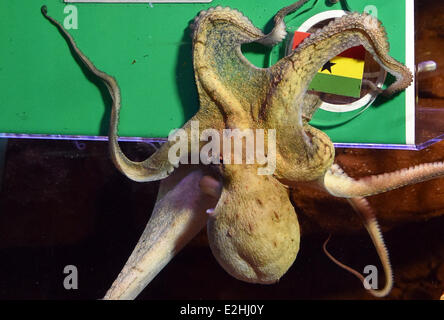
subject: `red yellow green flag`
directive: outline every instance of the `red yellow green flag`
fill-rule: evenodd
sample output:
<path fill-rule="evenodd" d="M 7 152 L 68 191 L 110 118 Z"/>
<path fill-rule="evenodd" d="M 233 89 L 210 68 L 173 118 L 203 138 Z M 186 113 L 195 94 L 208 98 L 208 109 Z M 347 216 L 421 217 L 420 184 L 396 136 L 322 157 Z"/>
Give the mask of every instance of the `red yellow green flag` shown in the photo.
<path fill-rule="evenodd" d="M 360 97 L 362 81 L 364 71 L 365 53 L 365 49 L 362 45 L 348 49 L 329 61 L 321 67 L 309 86 L 309 90 L 313 90 L 328 93 L 358 98 Z M 292 50 L 294 50 L 304 39 L 310 35 L 309 33 L 296 31 L 293 36 L 292 43 Z"/>

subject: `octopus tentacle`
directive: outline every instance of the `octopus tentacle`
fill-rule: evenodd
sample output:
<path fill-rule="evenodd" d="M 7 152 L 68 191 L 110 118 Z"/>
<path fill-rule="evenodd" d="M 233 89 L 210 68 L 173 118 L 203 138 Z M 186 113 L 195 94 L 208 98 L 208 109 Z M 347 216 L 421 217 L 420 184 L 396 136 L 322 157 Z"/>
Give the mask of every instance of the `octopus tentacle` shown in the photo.
<path fill-rule="evenodd" d="M 307 122 L 311 120 L 312 117 L 316 111 L 320 106 L 322 102 L 321 98 L 317 95 L 308 93 L 304 96 L 301 109 L 302 111 L 302 115 L 303 119 L 307 121 Z"/>
<path fill-rule="evenodd" d="M 376 249 L 384 270 L 386 281 L 384 288 L 380 290 L 369 289 L 370 293 L 377 297 L 384 297 L 390 292 L 393 286 L 393 273 L 390 262 L 389 254 L 384 242 L 383 236 L 376 218 L 376 216 L 368 202 L 364 197 L 351 197 L 346 199 L 356 212 L 361 216 L 363 223 L 369 234 Z M 324 251 L 331 260 L 339 266 L 350 272 L 360 279 L 364 283 L 365 279 L 359 272 L 343 264 L 327 252 L 326 245 L 329 239 L 328 238 L 323 247 Z M 342 179 L 346 181 L 356 181 L 351 178 L 336 164 L 328 171 L 326 175 L 334 174 Z M 324 187 L 331 193 L 326 184 L 324 182 Z M 374 179 L 378 180 L 377 175 Z M 400 171 L 408 171 L 408 169 Z"/>
<path fill-rule="evenodd" d="M 270 85 L 273 81 L 271 69 L 258 68 L 250 63 L 242 53 L 241 44 L 257 42 L 267 45 L 274 45 L 284 39 L 286 34 L 284 19 L 286 15 L 302 6 L 307 0 L 302 0 L 279 11 L 275 17 L 275 25 L 272 31 L 266 35 L 259 29 L 254 26 L 250 20 L 238 11 L 228 7 L 224 8 L 219 6 L 200 12 L 192 25 L 193 33 L 193 45 L 194 67 L 197 86 L 203 110 L 211 108 L 207 113 L 214 110 L 217 105 L 226 118 L 231 119 L 235 118 L 237 122 L 237 127 L 242 127 L 242 123 L 248 124 L 251 114 L 256 121 L 260 116 L 265 103 L 262 98 L 269 90 Z M 234 126 L 229 120 L 227 126 Z"/>
<path fill-rule="evenodd" d="M 286 35 L 286 26 L 284 20 L 285 16 L 295 11 L 310 0 L 300 0 L 295 3 L 279 10 L 275 16 L 274 19 L 275 24 L 272 30 L 266 35 L 259 29 L 253 26 L 252 22 L 248 18 L 243 15 L 238 10 L 219 6 L 210 8 L 207 10 L 201 11 L 192 24 L 191 27 L 193 31 L 193 38 L 198 35 L 200 26 L 206 22 L 210 21 L 212 23 L 218 20 L 224 20 L 233 26 L 236 26 L 240 31 L 234 39 L 234 42 L 244 43 L 253 41 L 272 46 L 282 41 Z M 222 16 L 218 15 L 222 12 Z"/>
<path fill-rule="evenodd" d="M 276 100 L 286 96 L 290 99 L 286 104 L 294 104 L 298 97 L 305 94 L 309 85 L 319 69 L 329 60 L 344 51 L 354 46 L 363 45 L 366 49 L 385 70 L 395 76 L 397 80 L 384 91 L 385 96 L 402 90 L 409 86 L 412 81 L 413 76 L 409 69 L 389 55 L 389 46 L 385 30 L 380 22 L 373 16 L 366 14 L 350 13 L 334 20 L 305 39 L 292 54 L 280 60 L 271 68 L 274 75 L 280 75 L 280 79 L 275 96 Z M 292 86 L 288 87 L 290 82 Z"/>
<path fill-rule="evenodd" d="M 414 184 L 436 178 L 444 175 L 444 162 L 435 162 L 433 163 L 421 164 L 416 166 L 403 169 L 388 173 L 361 178 L 357 180 L 347 176 L 339 166 L 335 164 L 327 171 L 323 179 L 323 184 L 326 190 L 334 196 L 347 198 L 364 197 L 374 195 L 409 185 Z"/>
<path fill-rule="evenodd" d="M 222 186 L 220 182 L 211 176 L 206 175 L 200 180 L 199 185 L 201 189 L 202 192 L 206 194 L 215 198 L 219 198 L 220 195 L 222 191 Z"/>
<path fill-rule="evenodd" d="M 347 200 L 359 215 L 360 215 L 376 249 L 384 270 L 386 282 L 384 288 L 377 290 L 368 287 L 369 292 L 376 297 L 383 297 L 390 293 L 393 286 L 393 273 L 387 248 L 386 248 L 380 228 L 375 215 L 367 200 L 364 198 L 351 198 Z M 350 267 L 340 262 L 329 253 L 326 247 L 330 237 L 324 242 L 323 249 L 325 253 L 335 264 L 356 276 L 362 283 L 366 282 L 365 278 L 357 271 Z"/>
<path fill-rule="evenodd" d="M 340 35 L 344 36 L 342 42 L 346 49 L 356 45 L 363 45 L 367 51 L 371 53 L 375 60 L 388 72 L 396 76 L 396 81 L 382 92 L 388 96 L 399 91 L 403 90 L 409 86 L 413 79 L 413 75 L 409 69 L 401 63 L 396 60 L 389 55 L 389 44 L 387 38 L 386 32 L 380 21 L 371 15 L 366 13 L 360 14 L 356 13 L 352 13 L 344 16 L 333 21 L 318 32 L 308 38 L 303 42 L 298 50 L 302 50 L 308 46 L 315 44 L 317 45 L 319 41 L 325 39 Z M 342 50 L 342 48 L 338 48 L 332 51 Z M 354 34 L 354 37 L 349 35 L 347 33 Z"/>
<path fill-rule="evenodd" d="M 293 4 L 283 8 L 275 15 L 274 19 L 275 25 L 271 32 L 265 36 L 261 39 L 257 40 L 257 42 L 261 43 L 268 46 L 273 46 L 282 41 L 287 35 L 285 22 L 284 21 L 285 16 L 295 11 L 305 4 L 309 0 L 300 0 Z"/>
<path fill-rule="evenodd" d="M 219 113 L 223 115 L 224 120 L 230 122 L 230 119 L 236 119 L 239 127 L 241 122 L 248 123 L 248 117 L 250 113 L 247 106 L 254 106 L 253 109 L 258 109 L 259 102 L 256 93 L 267 85 L 269 76 L 265 70 L 255 68 L 243 55 L 241 51 L 241 44 L 255 41 L 264 37 L 262 31 L 255 27 L 249 19 L 236 10 L 228 8 L 216 7 L 201 12 L 195 19 L 193 26 L 193 60 L 196 82 L 200 100 L 201 113 L 212 116 Z M 227 123 L 230 126 L 235 124 Z"/>
<path fill-rule="evenodd" d="M 396 76 L 397 80 L 382 93 L 391 94 L 407 87 L 412 82 L 412 75 L 409 69 L 388 55 L 389 47 L 385 31 L 380 22 L 370 15 L 364 14 L 352 13 L 336 19 L 304 40 L 302 44 L 290 55 L 282 59 L 270 68 L 273 80 L 268 90 L 269 94 L 267 104 L 274 108 L 264 108 L 263 118 L 270 127 L 280 128 L 277 133 L 279 153 L 280 158 L 278 162 L 275 174 L 281 181 L 295 181 L 321 178 L 331 165 L 332 145 L 330 139 L 324 139 L 321 132 L 308 132 L 308 126 L 302 126 L 307 101 L 305 99 L 308 87 L 319 68 L 332 58 L 345 50 L 358 45 L 363 45 L 386 70 Z M 310 169 L 311 174 L 301 174 L 302 170 L 316 163 L 316 167 Z M 316 105 L 308 112 L 313 113 L 320 104 Z M 300 150 L 305 150 L 301 154 Z"/>
<path fill-rule="evenodd" d="M 203 176 L 203 171 L 183 166 L 172 175 L 161 182 L 158 198 L 153 213 L 134 250 L 112 286 L 105 295 L 104 299 L 134 299 L 185 245 L 205 226 L 207 219 L 206 210 L 215 206 L 218 196 L 213 192 L 213 196 L 209 196 L 200 190 L 199 182 Z"/>
<path fill-rule="evenodd" d="M 55 25 L 65 38 L 76 55 L 93 74 L 103 81 L 107 88 L 112 99 L 112 106 L 110 124 L 109 136 L 111 156 L 116 167 L 129 178 L 135 181 L 153 181 L 165 178 L 174 170 L 173 166 L 168 160 L 168 149 L 172 142 L 167 142 L 149 158 L 141 162 L 134 162 L 127 158 L 120 148 L 117 135 L 121 102 L 120 90 L 116 80 L 111 76 L 102 71 L 98 70 L 91 61 L 77 46 L 72 36 L 62 27 L 60 23 L 48 15 L 46 6 L 42 6 L 41 11 L 45 18 Z"/>
<path fill-rule="evenodd" d="M 384 288 L 380 290 L 376 290 L 370 289 L 370 293 L 377 297 L 383 297 L 387 295 L 391 290 L 393 286 L 393 273 L 387 248 L 384 241 L 383 236 L 376 218 L 376 216 L 368 202 L 365 198 L 352 198 L 348 200 L 352 207 L 359 213 L 375 247 L 382 264 L 384 270 L 386 281 Z"/>

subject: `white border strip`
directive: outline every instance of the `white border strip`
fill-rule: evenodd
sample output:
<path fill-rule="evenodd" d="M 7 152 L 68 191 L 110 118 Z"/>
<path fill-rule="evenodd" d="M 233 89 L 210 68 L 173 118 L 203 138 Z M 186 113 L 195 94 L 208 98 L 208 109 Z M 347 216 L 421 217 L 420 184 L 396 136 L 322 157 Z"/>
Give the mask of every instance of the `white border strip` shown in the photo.
<path fill-rule="evenodd" d="M 405 61 L 406 65 L 413 73 L 413 83 L 407 88 L 405 92 L 406 118 L 406 144 L 416 144 L 415 137 L 415 87 L 416 84 L 415 79 L 416 75 L 415 60 L 415 29 L 414 4 L 414 0 L 405 0 L 406 10 L 406 22 L 405 31 L 406 37 L 405 41 L 406 45 L 406 50 Z"/>

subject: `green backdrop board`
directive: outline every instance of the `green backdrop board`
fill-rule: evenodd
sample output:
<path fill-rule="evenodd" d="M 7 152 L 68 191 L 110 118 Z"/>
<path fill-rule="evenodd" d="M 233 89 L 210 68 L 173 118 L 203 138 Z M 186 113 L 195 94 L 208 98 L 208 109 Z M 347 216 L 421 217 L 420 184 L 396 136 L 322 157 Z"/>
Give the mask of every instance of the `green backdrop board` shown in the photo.
<path fill-rule="evenodd" d="M 272 16 L 282 7 L 291 4 L 291 0 L 215 0 L 211 3 L 191 4 L 88 4 L 82 3 L 76 4 L 78 15 L 78 28 L 69 30 L 79 46 L 98 68 L 114 76 L 119 83 L 122 93 L 122 107 L 119 135 L 130 137 L 166 138 L 171 129 L 179 127 L 197 111 L 198 103 L 192 66 L 191 43 L 189 24 L 200 11 L 216 5 L 228 6 L 238 9 L 251 19 L 255 25 L 268 31 L 272 28 Z M 110 102 L 105 90 L 98 88 L 95 83 L 73 58 L 66 43 L 54 26 L 44 19 L 40 12 L 40 6 L 47 4 L 49 14 L 59 21 L 63 21 L 67 15 L 64 11 L 65 4 L 58 0 L 1 0 L 0 5 L 0 87 L 0 133 L 102 136 L 107 134 L 109 115 L 108 106 Z M 401 94 L 394 99 L 370 108 L 346 126 L 324 129 L 336 142 L 406 143 L 405 130 L 405 95 Z M 404 1 L 373 0 L 372 4 L 378 8 L 378 16 L 384 23 L 391 41 L 391 54 L 399 60 L 405 62 Z M 312 0 L 301 11 L 286 18 L 289 28 L 295 29 L 312 15 L 325 10 L 341 9 L 340 3 L 330 7 L 325 0 Z M 263 67 L 268 63 L 268 49 L 253 45 L 244 47 L 245 55 L 253 64 Z M 352 10 L 362 11 L 368 0 L 349 1 Z M 371 135 L 363 123 L 371 124 Z M 393 12 L 400 12 L 397 19 L 393 18 Z"/>

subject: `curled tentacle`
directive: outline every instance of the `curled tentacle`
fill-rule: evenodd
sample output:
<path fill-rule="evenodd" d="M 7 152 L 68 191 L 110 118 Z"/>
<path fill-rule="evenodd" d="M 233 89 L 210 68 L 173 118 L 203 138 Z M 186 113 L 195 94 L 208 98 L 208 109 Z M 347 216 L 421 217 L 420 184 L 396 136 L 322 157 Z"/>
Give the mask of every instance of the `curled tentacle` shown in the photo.
<path fill-rule="evenodd" d="M 273 46 L 279 43 L 284 40 L 287 34 L 286 30 L 286 26 L 284 22 L 284 18 L 289 14 L 295 11 L 305 4 L 309 0 L 300 0 L 293 4 L 283 8 L 277 12 L 274 18 L 275 25 L 271 32 L 265 36 L 261 39 L 257 40 L 257 42 L 261 43 L 268 46 Z"/>
<path fill-rule="evenodd" d="M 403 90 L 409 86 L 413 80 L 413 75 L 409 69 L 389 55 L 389 45 L 385 30 L 379 20 L 371 15 L 365 13 L 361 14 L 356 13 L 352 13 L 336 19 L 306 39 L 304 41 L 297 50 L 302 50 L 314 44 L 318 47 L 317 43 L 328 38 L 337 37 L 341 43 L 338 47 L 329 52 L 330 57 L 326 61 L 343 51 L 354 46 L 363 45 L 366 49 L 381 66 L 388 72 L 394 75 L 397 80 L 391 85 L 383 91 L 383 95 L 389 96 L 395 93 Z"/>
<path fill-rule="evenodd" d="M 413 75 L 409 69 L 389 55 L 389 45 L 386 33 L 380 21 L 369 14 L 349 13 L 332 21 L 327 25 L 313 33 L 300 44 L 293 53 L 279 61 L 271 68 L 275 74 L 281 75 L 277 90 L 282 90 L 282 94 L 275 94 L 277 98 L 285 97 L 285 92 L 293 104 L 299 96 L 304 95 L 313 78 L 321 67 L 332 58 L 351 47 L 362 45 L 386 71 L 394 75 L 397 80 L 385 90 L 384 94 L 389 95 L 407 88 L 412 83 Z M 288 87 L 288 83 L 293 83 L 290 91 Z"/>
<path fill-rule="evenodd" d="M 72 36 L 63 28 L 61 24 L 47 14 L 47 7 L 42 5 L 41 11 L 45 18 L 55 25 L 62 34 L 67 40 L 74 53 L 93 74 L 103 81 L 107 88 L 112 99 L 112 105 L 109 135 L 111 157 L 114 163 L 119 170 L 129 178 L 135 181 L 152 181 L 162 179 L 168 176 L 174 169 L 173 165 L 168 160 L 168 150 L 171 142 L 166 143 L 149 158 L 141 162 L 136 162 L 132 161 L 125 156 L 120 147 L 118 141 L 118 126 L 121 101 L 120 90 L 116 80 L 111 76 L 97 69 L 91 61 L 77 46 Z"/>
<path fill-rule="evenodd" d="M 329 60 L 344 51 L 354 46 L 363 45 L 366 49 L 383 68 L 394 75 L 397 80 L 381 93 L 388 95 L 404 89 L 409 86 L 412 81 L 412 75 L 409 69 L 389 55 L 389 46 L 385 31 L 380 22 L 371 15 L 366 14 L 350 13 L 334 20 L 305 39 L 292 54 L 282 59 L 269 69 L 272 75 L 266 103 L 263 114 L 263 118 L 270 127 L 281 128 L 277 133 L 279 158 L 275 175 L 282 181 L 296 181 L 312 179 L 316 179 L 324 175 L 326 170 L 330 167 L 332 161 L 326 161 L 323 150 L 328 149 L 325 154 L 331 154 L 332 145 L 330 139 L 324 139 L 321 132 L 309 132 L 309 126 L 302 126 L 302 119 L 306 114 L 306 93 L 309 85 L 320 68 Z M 319 163 L 311 175 L 300 173 L 314 163 Z M 319 105 L 315 105 L 308 113 L 314 113 Z M 272 104 L 273 108 L 266 108 Z"/>
<path fill-rule="evenodd" d="M 352 198 L 348 200 L 349 202 L 355 210 L 360 215 L 376 249 L 384 270 L 386 282 L 384 288 L 377 290 L 368 287 L 369 292 L 376 297 L 383 297 L 390 293 L 393 286 L 393 273 L 389 257 L 388 251 L 385 245 L 383 237 L 375 215 L 368 202 L 365 198 Z M 336 264 L 354 275 L 364 283 L 366 282 L 365 278 L 357 271 L 348 266 L 345 265 L 336 259 L 327 251 L 326 246 L 330 238 L 330 236 L 323 245 L 323 249 L 327 256 Z"/>
<path fill-rule="evenodd" d="M 327 171 L 323 179 L 323 184 L 326 190 L 331 194 L 338 197 L 350 198 L 363 197 L 374 195 L 409 185 L 414 184 L 436 178 L 444 175 L 444 162 L 433 162 L 435 163 L 422 164 L 412 167 L 403 169 L 388 173 L 361 178 L 357 180 L 347 176 L 339 166 L 335 164 Z"/>
<path fill-rule="evenodd" d="M 244 34 L 241 35 L 243 43 L 255 41 L 269 46 L 273 46 L 282 41 L 287 35 L 284 19 L 287 15 L 295 11 L 310 0 L 300 0 L 295 3 L 279 10 L 274 17 L 275 24 L 272 30 L 266 35 L 262 33 L 262 31 L 253 26 L 250 20 L 244 16 L 237 10 L 226 7 L 225 8 L 220 6 L 210 8 L 207 10 L 201 11 L 192 23 L 191 28 L 193 31 L 193 36 L 199 32 L 198 30 L 201 24 L 210 17 L 211 22 L 218 20 L 217 16 L 220 11 L 226 16 L 223 19 L 233 25 L 238 25 Z M 231 17 L 228 20 L 227 17 Z"/>

